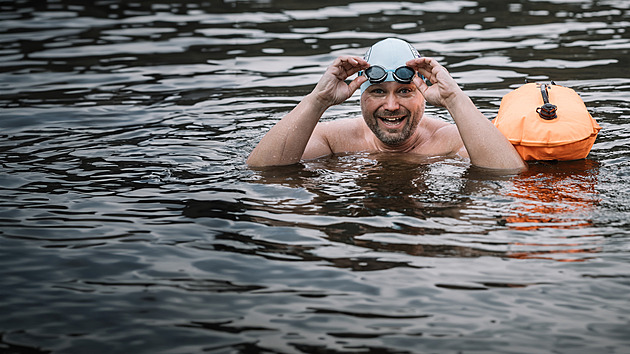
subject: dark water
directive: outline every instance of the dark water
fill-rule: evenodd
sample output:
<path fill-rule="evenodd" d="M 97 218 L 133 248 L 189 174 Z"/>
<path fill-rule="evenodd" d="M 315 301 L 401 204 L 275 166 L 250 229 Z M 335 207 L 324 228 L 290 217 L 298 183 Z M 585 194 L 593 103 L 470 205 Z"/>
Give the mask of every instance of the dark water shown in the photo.
<path fill-rule="evenodd" d="M 628 353 L 630 345 L 630 89 L 630 6 L 627 1 L 436 1 L 428 2 L 166 1 L 72 0 L 40 1 L 0 0 L 0 333 L 0 351 L 12 353 L 230 353 L 393 352 Z M 526 80 L 553 80 L 578 91 L 603 129 L 586 161 L 536 164 L 520 175 L 494 176 L 456 160 L 419 161 L 410 156 L 357 154 L 343 155 L 289 167 L 260 170 L 248 169 L 244 160 L 262 135 L 312 88 L 327 65 L 339 54 L 361 55 L 376 40 L 395 35 L 410 41 L 425 55 L 439 58 L 489 119 L 495 116 L 502 96 Z M 324 120 L 359 115 L 358 95 L 325 113 Z M 446 111 L 430 106 L 427 113 L 450 120 Z"/>

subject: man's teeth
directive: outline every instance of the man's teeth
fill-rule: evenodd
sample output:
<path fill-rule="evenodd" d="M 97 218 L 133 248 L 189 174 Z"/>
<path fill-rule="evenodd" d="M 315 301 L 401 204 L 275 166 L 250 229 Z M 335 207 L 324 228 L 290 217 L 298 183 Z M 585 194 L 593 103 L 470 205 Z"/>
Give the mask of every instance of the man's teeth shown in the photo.
<path fill-rule="evenodd" d="M 403 117 L 381 117 L 381 119 L 387 122 L 391 122 L 393 123 L 402 121 L 405 118 Z"/>

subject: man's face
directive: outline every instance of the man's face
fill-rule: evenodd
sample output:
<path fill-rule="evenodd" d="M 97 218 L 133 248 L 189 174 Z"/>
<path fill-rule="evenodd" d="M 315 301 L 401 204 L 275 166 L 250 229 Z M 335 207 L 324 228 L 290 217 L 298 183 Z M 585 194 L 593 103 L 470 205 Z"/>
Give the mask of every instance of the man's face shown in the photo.
<path fill-rule="evenodd" d="M 396 82 L 389 81 L 369 86 L 361 96 L 361 107 L 363 116 L 366 123 L 379 140 L 388 145 L 400 145 L 410 137 L 417 127 L 424 112 L 425 104 L 424 98 L 413 83 L 409 84 L 403 84 Z"/>

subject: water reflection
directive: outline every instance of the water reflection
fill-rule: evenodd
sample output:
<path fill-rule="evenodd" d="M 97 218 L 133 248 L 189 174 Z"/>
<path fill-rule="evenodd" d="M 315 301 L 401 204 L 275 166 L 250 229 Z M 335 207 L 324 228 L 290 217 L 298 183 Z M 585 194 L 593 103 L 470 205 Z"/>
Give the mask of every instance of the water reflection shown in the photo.
<path fill-rule="evenodd" d="M 482 210 L 472 220 L 468 218 L 471 208 L 475 208 L 474 195 L 494 193 L 502 187 L 496 183 L 508 181 L 508 176 L 482 177 L 483 171 L 471 170 L 466 162 L 452 159 L 436 158 L 428 159 L 406 154 L 358 154 L 335 156 L 306 162 L 301 166 L 288 166 L 262 169 L 257 172 L 256 183 L 273 186 L 282 185 L 286 187 L 276 201 L 261 200 L 251 195 L 242 199 L 255 204 L 258 212 L 243 211 L 243 217 L 258 223 L 279 228 L 286 233 L 288 228 L 315 230 L 328 241 L 360 247 L 362 253 L 404 253 L 408 255 L 433 257 L 452 256 L 460 257 L 499 256 L 505 252 L 486 249 L 481 245 L 462 240 L 471 234 L 483 235 L 498 224 L 499 216 Z M 353 257 L 325 257 L 338 266 L 360 263 L 362 267 L 351 266 L 354 270 L 384 269 L 399 263 L 380 260 L 377 256 L 358 256 Z M 307 195 L 307 199 L 290 198 L 291 191 L 297 195 Z M 480 225 L 490 223 L 490 228 Z"/>
<path fill-rule="evenodd" d="M 317 209 L 316 213 L 339 216 L 352 216 L 361 217 L 383 215 L 393 212 L 424 218 L 429 214 L 431 209 L 447 209 L 451 206 L 466 202 L 466 179 L 461 177 L 467 172 L 468 166 L 465 162 L 450 159 L 434 158 L 430 159 L 402 154 L 358 154 L 341 155 L 306 162 L 301 166 L 277 167 L 259 170 L 259 183 L 272 184 L 281 184 L 295 188 L 305 188 L 315 196 L 310 202 L 325 209 Z"/>
<path fill-rule="evenodd" d="M 513 188 L 509 195 L 516 198 L 512 211 L 514 214 L 507 218 L 507 225 L 510 230 L 533 232 L 539 230 L 555 235 L 555 241 L 538 242 L 532 241 L 514 242 L 510 257 L 525 259 L 529 258 L 550 259 L 561 261 L 583 261 L 594 257 L 593 253 L 601 252 L 601 247 L 590 240 L 574 240 L 578 238 L 592 238 L 596 236 L 588 231 L 593 225 L 594 214 L 600 199 L 596 187 L 598 183 L 599 165 L 598 161 L 586 160 L 552 163 L 539 162 L 530 165 L 530 169 L 513 180 Z"/>
<path fill-rule="evenodd" d="M 488 171 L 471 168 L 465 163 L 454 160 L 424 160 L 417 157 L 392 154 L 351 154 L 311 161 L 302 166 L 291 166 L 258 171 L 258 183 L 287 186 L 288 190 L 301 190 L 309 196 L 300 203 L 285 197 L 286 205 L 281 202 L 259 204 L 258 209 L 267 211 L 249 219 L 261 224 L 316 230 L 324 234 L 327 240 L 354 245 L 376 252 L 390 252 L 433 257 L 451 256 L 464 257 L 494 256 L 516 258 L 541 258 L 562 261 L 581 261 L 591 258 L 588 254 L 599 251 L 600 246 L 588 229 L 592 224 L 593 212 L 600 200 L 596 189 L 599 165 L 596 161 L 586 160 L 557 163 L 532 163 L 529 170 L 515 176 L 490 175 Z M 495 240 L 490 247 L 483 239 L 487 234 L 498 232 L 507 234 L 503 242 Z M 543 240 L 529 239 L 538 229 L 556 237 Z M 367 260 L 367 268 L 380 269 L 377 259 Z M 567 242 L 566 238 L 584 238 L 579 242 Z M 553 233 L 554 229 L 566 232 Z M 572 257 L 560 257 L 570 253 Z M 338 259 L 332 263 L 341 264 Z"/>
<path fill-rule="evenodd" d="M 541 163 L 531 164 L 530 169 L 514 179 L 514 186 L 512 192 L 508 194 L 518 199 L 513 208 L 517 214 L 507 219 L 510 228 L 516 230 L 534 230 L 547 227 L 554 228 L 576 228 L 592 226 L 592 214 L 599 202 L 599 197 L 596 188 L 599 169 L 599 162 L 591 160 L 580 160 L 576 161 L 557 163 Z"/>

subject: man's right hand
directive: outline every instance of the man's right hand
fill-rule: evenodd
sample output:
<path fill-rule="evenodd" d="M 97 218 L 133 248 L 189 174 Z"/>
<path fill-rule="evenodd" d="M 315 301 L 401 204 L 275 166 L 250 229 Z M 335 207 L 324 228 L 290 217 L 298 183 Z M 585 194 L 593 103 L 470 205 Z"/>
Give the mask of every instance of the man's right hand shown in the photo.
<path fill-rule="evenodd" d="M 361 70 L 367 69 L 370 65 L 363 59 L 359 57 L 347 56 L 340 56 L 328 68 L 314 89 L 312 93 L 320 103 L 327 107 L 339 104 L 350 98 L 353 94 L 367 79 L 366 75 L 358 76 L 349 85 L 345 81 L 347 78 Z"/>
<path fill-rule="evenodd" d="M 360 57 L 340 56 L 328 68 L 312 92 L 303 99 L 297 106 L 270 129 L 252 152 L 246 162 L 251 166 L 287 165 L 299 162 L 305 152 L 314 130 L 319 120 L 323 114 L 330 106 L 342 103 L 350 97 L 367 79 L 364 75 L 356 78 L 349 84 L 345 82 L 347 78 L 361 70 L 368 68 L 369 64 Z M 332 152 L 324 137 L 314 136 L 308 155 L 323 156 Z"/>

